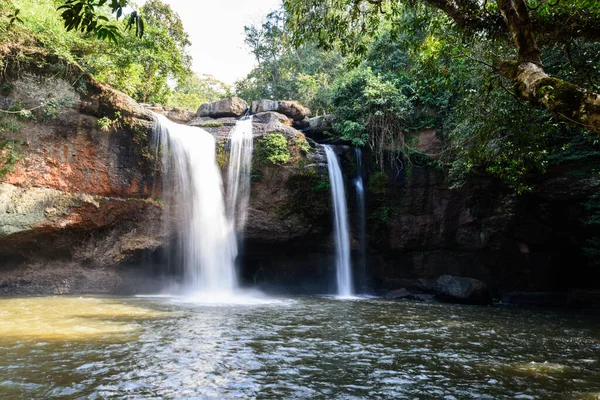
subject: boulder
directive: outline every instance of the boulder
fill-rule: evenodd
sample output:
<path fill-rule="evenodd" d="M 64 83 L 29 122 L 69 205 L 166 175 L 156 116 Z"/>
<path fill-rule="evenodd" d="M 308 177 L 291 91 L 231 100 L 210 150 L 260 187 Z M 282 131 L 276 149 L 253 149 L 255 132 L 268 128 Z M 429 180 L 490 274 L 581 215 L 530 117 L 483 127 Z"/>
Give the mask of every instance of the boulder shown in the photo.
<path fill-rule="evenodd" d="M 257 114 L 265 112 L 278 112 L 290 118 L 295 121 L 302 121 L 310 115 L 310 109 L 306 108 L 296 101 L 277 101 L 262 99 L 264 100 L 257 100 L 252 102 L 251 109 L 251 114 Z"/>
<path fill-rule="evenodd" d="M 239 117 L 245 114 L 248 108 L 248 104 L 243 99 L 236 97 L 232 97 L 211 103 L 202 104 L 199 108 L 197 114 L 198 117 L 209 117 L 213 118 L 230 117 Z"/>
<path fill-rule="evenodd" d="M 251 107 L 251 114 L 257 114 L 265 112 L 275 111 L 276 112 L 278 108 L 278 102 L 276 101 L 264 99 L 262 100 L 256 100 L 252 102 Z"/>
<path fill-rule="evenodd" d="M 293 125 L 294 127 L 295 128 L 300 130 L 308 128 L 310 125 L 310 119 L 307 117 L 303 118 L 305 119 L 294 121 Z"/>
<path fill-rule="evenodd" d="M 253 116 L 254 122 L 259 123 L 268 124 L 274 122 L 278 122 L 283 124 L 287 126 L 291 126 L 293 124 L 290 120 L 286 115 L 273 111 L 267 111 L 265 112 L 260 112 Z"/>
<path fill-rule="evenodd" d="M 309 123 L 307 127 L 302 128 L 303 133 L 309 137 L 321 141 L 327 139 L 325 132 L 332 131 L 335 120 L 335 115 L 327 115 L 325 116 L 320 116 L 314 117 L 309 119 Z"/>
<path fill-rule="evenodd" d="M 155 113 L 160 114 L 165 116 L 172 121 L 178 123 L 183 124 L 187 123 L 193 119 L 197 115 L 192 111 L 176 107 L 174 108 L 168 108 L 158 104 L 141 104 L 144 108 Z"/>
<path fill-rule="evenodd" d="M 492 300 L 491 292 L 486 284 L 476 279 L 464 277 L 460 277 L 448 275 L 441 275 L 433 284 L 432 290 L 438 295 L 441 300 L 445 300 L 451 302 L 455 302 L 471 304 L 490 304 Z"/>

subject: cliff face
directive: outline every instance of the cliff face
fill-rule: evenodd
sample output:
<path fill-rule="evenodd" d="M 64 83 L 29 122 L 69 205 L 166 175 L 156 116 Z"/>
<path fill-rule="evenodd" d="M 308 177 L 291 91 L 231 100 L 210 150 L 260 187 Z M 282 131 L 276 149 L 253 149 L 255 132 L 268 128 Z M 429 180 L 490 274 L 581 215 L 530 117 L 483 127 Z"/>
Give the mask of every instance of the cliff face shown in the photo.
<path fill-rule="evenodd" d="M 25 54 L 20 51 L 4 54 L 8 67 L 2 82 L 0 102 L 4 111 L 0 117 L 2 146 L 0 150 L 0 294 L 131 293 L 158 289 L 163 282 L 156 278 L 164 273 L 162 250 L 176 235 L 177 217 L 173 222 L 173 232 L 165 231 L 162 219 L 163 205 L 160 168 L 152 140 L 153 112 L 163 113 L 180 123 L 189 122 L 210 131 L 217 139 L 218 160 L 225 174 L 228 160 L 227 137 L 236 120 L 232 118 L 199 118 L 189 121 L 194 114 L 154 106 L 141 106 L 125 95 L 95 81 L 76 67 L 59 59 L 35 52 Z M 297 248 L 326 242 L 329 235 L 328 217 L 329 195 L 322 185 L 327 173 L 322 152 L 313 142 L 312 148 L 301 133 L 291 127 L 292 119 L 275 112 L 263 112 L 256 116 L 254 127 L 257 146 L 270 134 L 282 135 L 286 140 L 289 160 L 276 165 L 258 156 L 253 166 L 253 185 L 251 207 L 246 235 L 248 254 L 261 260 L 240 271 L 247 281 L 256 280 L 274 246 L 280 251 L 292 243 Z M 304 275 L 306 271 L 297 264 L 294 276 Z"/>
<path fill-rule="evenodd" d="M 531 193 L 519 196 L 498 182 L 484 177 L 471 177 L 467 184 L 458 189 L 451 189 L 442 172 L 431 166 L 395 168 L 388 167 L 381 173 L 367 156 L 366 160 L 368 172 L 366 181 L 368 258 L 366 275 L 372 279 L 370 286 L 376 290 L 429 285 L 433 279 L 445 274 L 475 278 L 487 283 L 496 295 L 510 291 L 560 291 L 575 288 L 597 289 L 600 272 L 592 259 L 584 257 L 585 247 L 598 232 L 589 222 L 591 216 L 585 205 L 598 190 L 598 180 L 592 175 L 583 175 L 578 180 L 574 176 L 581 166 L 571 165 L 553 169 L 540 179 Z M 345 159 L 348 188 L 354 175 L 353 155 L 349 151 Z M 348 190 L 351 210 L 356 202 L 352 190 Z"/>
<path fill-rule="evenodd" d="M 246 108 L 255 109 L 253 128 L 255 143 L 250 206 L 239 272 L 243 283 L 271 290 L 334 292 L 335 270 L 329 183 L 324 150 L 293 127 L 303 127 L 316 138 L 324 125 L 306 121 L 307 110 L 293 102 L 258 102 L 250 107 L 238 98 L 213 105 L 218 115 L 204 109 L 195 119 L 193 113 L 153 106 L 142 107 L 126 96 L 96 82 L 71 65 L 38 53 L 10 55 L 0 89 L 0 119 L 0 294 L 109 293 L 131 293 L 158 289 L 164 267 L 162 250 L 177 232 L 166 232 L 161 221 L 163 205 L 173 193 L 163 197 L 157 154 L 151 140 L 153 121 L 151 110 L 205 129 L 217 138 L 217 159 L 225 175 L 228 162 L 228 134 Z M 600 235 L 588 223 L 591 214 L 585 204 L 598 189 L 598 181 L 591 176 L 573 180 L 577 165 L 551 171 L 528 196 L 518 196 L 490 179 L 474 177 L 462 188 L 451 191 L 442 173 L 431 166 L 378 169 L 365 152 L 365 174 L 368 260 L 363 266 L 359 246 L 357 198 L 352 183 L 356 175 L 356 161 L 351 147 L 335 146 L 345 175 L 350 216 L 356 288 L 375 291 L 427 285 L 444 273 L 481 279 L 498 294 L 511 290 L 561 290 L 574 287 L 596 288 L 600 271 L 581 252 L 592 237 Z M 283 136 L 288 158 L 283 162 L 272 162 L 262 148 L 272 135 Z M 423 133 L 423 146 L 438 146 L 433 132 Z"/>
<path fill-rule="evenodd" d="M 113 292 L 125 283 L 118 278 L 119 273 L 109 268 L 128 263 L 146 249 L 157 247 L 162 241 L 159 221 L 160 207 L 152 198 L 153 175 L 149 134 L 152 126 L 152 116 L 127 96 L 94 81 L 75 67 L 56 58 L 33 52 L 28 54 L 20 51 L 3 55 L 7 65 L 0 102 L 5 110 L 0 117 L 2 144 L 0 155 L 0 260 L 0 293 Z M 95 286 L 89 280 L 98 280 Z"/>

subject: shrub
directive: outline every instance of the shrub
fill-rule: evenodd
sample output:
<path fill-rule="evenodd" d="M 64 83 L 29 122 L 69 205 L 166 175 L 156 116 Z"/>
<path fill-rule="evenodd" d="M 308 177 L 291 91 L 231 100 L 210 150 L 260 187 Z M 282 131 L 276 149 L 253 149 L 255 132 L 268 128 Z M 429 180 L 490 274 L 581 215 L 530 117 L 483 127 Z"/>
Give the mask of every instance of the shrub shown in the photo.
<path fill-rule="evenodd" d="M 288 162 L 290 158 L 290 154 L 287 141 L 284 135 L 280 133 L 272 133 L 258 140 L 256 146 L 256 157 L 263 163 L 268 163 L 276 165 L 280 164 L 284 164 Z"/>

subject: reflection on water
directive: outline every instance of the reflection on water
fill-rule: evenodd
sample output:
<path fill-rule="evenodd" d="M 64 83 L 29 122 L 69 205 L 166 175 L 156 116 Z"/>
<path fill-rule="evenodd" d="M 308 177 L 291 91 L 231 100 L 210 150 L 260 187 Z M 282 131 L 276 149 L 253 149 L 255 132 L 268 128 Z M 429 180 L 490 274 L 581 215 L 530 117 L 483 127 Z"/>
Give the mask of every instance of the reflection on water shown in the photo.
<path fill-rule="evenodd" d="M 264 299 L 253 304 L 200 304 L 175 298 L 53 298 L 0 299 L 0 398 L 214 398 L 399 399 L 503 399 L 597 399 L 600 392 L 600 322 L 596 316 L 537 311 L 386 301 L 375 299 L 341 301 L 334 298 L 304 297 L 271 301 Z"/>
<path fill-rule="evenodd" d="M 12 339 L 63 340 L 79 340 L 108 334 L 127 333 L 136 331 L 139 327 L 136 321 L 141 319 L 162 317 L 169 314 L 120 301 L 109 300 L 111 299 L 60 297 L 48 297 L 46 298 L 27 298 L 5 299 L 0 300 L 0 340 L 7 341 Z"/>

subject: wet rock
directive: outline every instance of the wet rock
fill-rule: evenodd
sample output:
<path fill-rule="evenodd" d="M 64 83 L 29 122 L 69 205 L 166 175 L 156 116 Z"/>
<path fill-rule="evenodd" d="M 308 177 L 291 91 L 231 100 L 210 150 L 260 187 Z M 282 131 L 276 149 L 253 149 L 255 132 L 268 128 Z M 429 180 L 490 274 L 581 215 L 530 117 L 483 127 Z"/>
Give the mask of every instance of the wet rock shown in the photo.
<path fill-rule="evenodd" d="M 410 296 L 410 299 L 418 301 L 429 302 L 434 302 L 437 300 L 435 295 L 433 294 L 415 293 Z"/>
<path fill-rule="evenodd" d="M 285 115 L 295 121 L 299 121 L 303 120 L 310 115 L 310 109 L 306 108 L 296 101 L 277 101 L 262 99 L 264 100 L 257 100 L 252 102 L 251 109 L 251 114 L 258 114 L 264 112 L 277 112 Z"/>
<path fill-rule="evenodd" d="M 390 299 L 396 299 L 407 298 L 411 296 L 411 293 L 405 288 L 400 288 L 402 289 L 395 290 L 386 294 L 383 298 Z"/>
<path fill-rule="evenodd" d="M 473 304 L 491 304 L 492 298 L 491 292 L 485 283 L 476 279 L 464 277 L 460 277 L 448 275 L 441 275 L 433 284 L 432 290 L 442 299 L 446 301 Z"/>
<path fill-rule="evenodd" d="M 211 103 L 202 104 L 199 108 L 196 115 L 199 117 L 209 117 L 213 118 L 230 117 L 239 117 L 245 114 L 248 108 L 248 104 L 243 99 L 236 97 L 232 97 Z"/>

